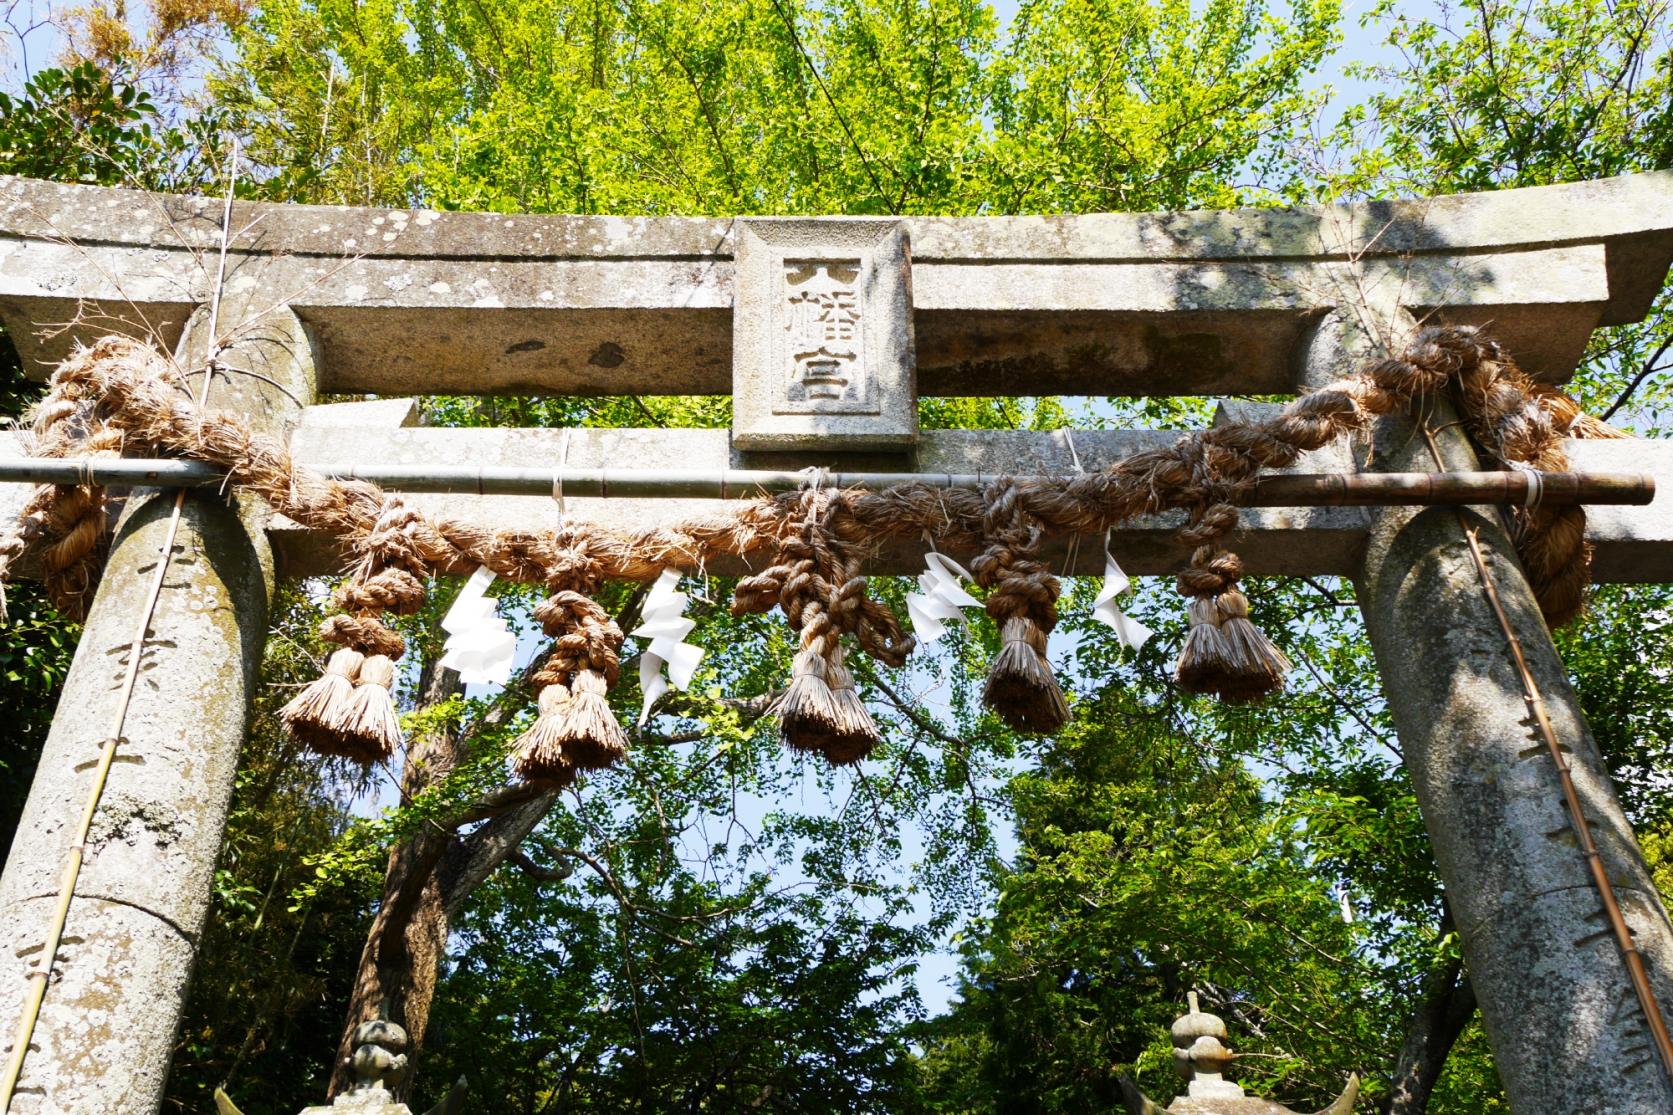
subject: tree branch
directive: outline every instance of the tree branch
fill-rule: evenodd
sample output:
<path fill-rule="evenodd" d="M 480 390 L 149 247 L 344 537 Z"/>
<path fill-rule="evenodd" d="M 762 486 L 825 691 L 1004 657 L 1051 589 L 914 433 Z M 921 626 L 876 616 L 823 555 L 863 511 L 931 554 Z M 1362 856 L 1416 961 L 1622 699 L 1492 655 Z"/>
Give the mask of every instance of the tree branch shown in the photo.
<path fill-rule="evenodd" d="M 541 867 L 525 852 L 520 849 L 511 854 L 508 862 L 515 866 L 524 874 L 538 881 L 545 882 L 559 882 L 567 880 L 573 873 L 573 867 L 565 860 L 557 867 L 549 868 Z"/>
<path fill-rule="evenodd" d="M 1673 334 L 1670 334 L 1661 344 L 1639 372 L 1604 413 L 1598 419 L 1606 422 L 1623 406 L 1642 383 L 1651 375 L 1660 370 L 1660 360 L 1673 345 Z"/>
<path fill-rule="evenodd" d="M 452 843 L 437 870 L 443 905 L 449 917 L 454 917 L 474 890 L 507 860 L 522 854 L 519 846 L 547 816 L 557 801 L 558 791 L 537 792 L 519 805 L 509 807 L 467 837 Z"/>

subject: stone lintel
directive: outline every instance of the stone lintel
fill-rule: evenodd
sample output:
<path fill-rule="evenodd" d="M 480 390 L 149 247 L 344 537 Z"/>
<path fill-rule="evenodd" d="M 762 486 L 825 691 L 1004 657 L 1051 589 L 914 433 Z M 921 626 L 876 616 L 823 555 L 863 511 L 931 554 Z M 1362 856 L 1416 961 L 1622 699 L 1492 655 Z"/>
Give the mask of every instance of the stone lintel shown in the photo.
<path fill-rule="evenodd" d="M 359 463 L 516 466 L 558 461 L 561 431 L 553 429 L 462 429 L 395 426 L 407 413 L 394 399 L 308 408 L 290 443 L 298 459 L 312 465 Z M 1649 505 L 1588 508 L 1588 535 L 1594 546 L 1594 576 L 1599 582 L 1658 583 L 1673 581 L 1673 441 L 1570 441 L 1567 448 L 1578 471 L 1650 472 L 1659 478 L 1657 499 Z M 1242 534 L 1234 546 L 1254 575 L 1348 575 L 1358 568 L 1370 513 L 1364 508 L 1245 508 Z M 567 451 L 572 467 L 794 468 L 806 463 L 805 456 L 776 461 L 771 455 L 750 454 L 747 460 L 730 448 L 726 430 L 575 430 Z M 1062 432 L 929 430 L 921 432 L 917 468 L 925 472 L 1044 473 L 1073 471 L 1073 458 Z M 427 513 L 479 519 L 525 528 L 556 529 L 557 505 L 547 497 L 414 494 L 407 500 Z M 1125 569 L 1137 576 L 1174 573 L 1186 556 L 1171 537 L 1180 517 L 1169 515 L 1137 521 L 1113 532 L 1113 545 Z M 724 506 L 724 501 L 568 498 L 569 513 L 617 529 L 641 529 L 675 515 L 702 515 Z M 345 560 L 329 539 L 276 516 L 268 530 L 283 576 L 336 574 Z M 1093 469 L 1132 453 L 1170 444 L 1177 432 L 1077 430 L 1072 437 L 1084 468 Z M 1059 571 L 1095 575 L 1103 569 L 1097 547 L 1082 541 L 1072 567 L 1063 564 L 1065 540 L 1053 539 L 1047 551 Z M 885 575 L 921 572 L 921 546 L 907 545 L 880 553 L 870 568 Z M 1354 462 L 1339 448 L 1308 455 L 1289 472 L 1350 471 Z M 334 410 L 364 406 L 386 407 L 390 420 L 349 426 Z M 11 519 L 27 497 L 27 485 L 0 485 L 0 518 Z M 855 456 L 829 463 L 840 468 L 899 468 L 896 458 Z M 23 455 L 15 435 L 0 435 L 0 458 Z M 1226 408 L 1237 419 L 1258 418 L 1266 407 L 1245 404 Z M 746 571 L 721 565 L 714 572 L 728 574 Z"/>
<path fill-rule="evenodd" d="M 1593 327 L 1643 316 L 1673 257 L 1673 171 L 1592 182 L 1409 201 L 1302 209 L 998 218 L 820 218 L 798 223 L 900 228 L 912 245 L 911 292 L 921 394 L 1203 394 L 1284 392 L 1294 387 L 1294 347 L 1308 320 L 1364 291 L 1393 292 L 1422 319 L 1489 322 L 1532 372 L 1564 379 Z M 745 221 L 504 215 L 246 203 L 234 219 L 254 232 L 232 255 L 229 290 L 255 281 L 248 263 L 269 261 L 260 292 L 292 307 L 320 338 L 326 391 L 502 393 L 706 394 L 732 391 L 734 264 Z M 218 242 L 216 201 L 0 177 L 0 314 L 37 374 L 63 354 L 71 340 L 118 328 L 174 341 L 188 308 L 205 297 L 211 278 L 197 252 Z M 73 329 L 41 337 L 40 328 L 74 321 Z"/>

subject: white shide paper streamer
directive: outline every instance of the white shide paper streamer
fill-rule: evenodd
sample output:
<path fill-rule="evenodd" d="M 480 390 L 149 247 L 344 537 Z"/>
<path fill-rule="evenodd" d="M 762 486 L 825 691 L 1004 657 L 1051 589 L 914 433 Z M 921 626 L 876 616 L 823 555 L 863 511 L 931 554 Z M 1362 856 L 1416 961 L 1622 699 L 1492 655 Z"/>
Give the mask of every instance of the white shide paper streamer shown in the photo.
<path fill-rule="evenodd" d="M 1094 617 L 1114 630 L 1118 641 L 1137 652 L 1154 633 L 1149 628 L 1124 613 L 1117 602 L 1117 598 L 1129 588 L 1130 580 L 1112 556 L 1106 543 L 1105 552 L 1106 562 L 1104 583 L 1095 601 Z"/>
<path fill-rule="evenodd" d="M 689 687 L 694 673 L 704 654 L 703 648 L 682 642 L 695 626 L 695 621 L 682 615 L 689 599 L 687 594 L 677 591 L 682 576 L 677 570 L 665 569 L 647 595 L 641 613 L 642 623 L 630 634 L 649 641 L 640 658 L 640 679 L 644 699 L 640 719 L 641 725 L 648 719 L 652 705 L 672 687 L 683 691 Z M 667 677 L 663 676 L 663 665 L 667 666 Z"/>
<path fill-rule="evenodd" d="M 439 665 L 457 671 L 464 683 L 505 685 L 509 679 L 516 651 L 516 638 L 496 612 L 496 601 L 485 593 L 496 576 L 487 567 L 477 567 L 441 622 L 448 635 Z"/>
<path fill-rule="evenodd" d="M 945 635 L 947 622 L 963 622 L 962 608 L 983 606 L 963 588 L 959 581 L 972 579 L 970 573 L 955 562 L 933 549 L 925 555 L 927 570 L 917 578 L 921 592 L 907 594 L 906 598 L 910 622 L 919 642 L 926 645 Z"/>

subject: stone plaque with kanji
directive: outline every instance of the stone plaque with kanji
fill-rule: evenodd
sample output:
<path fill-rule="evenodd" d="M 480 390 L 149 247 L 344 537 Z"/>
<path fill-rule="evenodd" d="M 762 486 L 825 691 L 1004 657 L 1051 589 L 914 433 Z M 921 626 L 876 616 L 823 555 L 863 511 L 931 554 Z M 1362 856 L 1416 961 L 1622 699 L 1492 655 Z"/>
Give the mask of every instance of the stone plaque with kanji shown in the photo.
<path fill-rule="evenodd" d="M 754 220 L 742 222 L 737 236 L 734 323 L 734 446 L 740 449 L 909 450 L 917 434 L 909 263 L 906 235 L 899 222 L 888 220 L 820 221 Z"/>

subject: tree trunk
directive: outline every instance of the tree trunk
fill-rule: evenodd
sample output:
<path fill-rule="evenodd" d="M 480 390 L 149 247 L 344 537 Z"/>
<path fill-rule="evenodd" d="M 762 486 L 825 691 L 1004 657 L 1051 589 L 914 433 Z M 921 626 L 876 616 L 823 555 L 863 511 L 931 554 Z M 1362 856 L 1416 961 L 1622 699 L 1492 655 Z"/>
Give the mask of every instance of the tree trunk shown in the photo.
<path fill-rule="evenodd" d="M 448 916 L 435 870 L 452 841 L 452 833 L 427 826 L 390 850 L 381 904 L 363 949 L 327 1095 L 333 1098 L 355 1081 L 349 1062 L 355 1047 L 352 1035 L 360 1023 L 381 1017 L 407 1030 L 409 1066 L 420 1051 L 448 934 Z M 458 759 L 459 741 L 452 731 L 437 728 L 410 741 L 402 778 L 402 800 L 408 800 L 447 774 Z M 427 668 L 421 686 L 421 707 L 429 707 L 464 689 L 454 671 Z M 412 1075 L 409 1067 L 395 1092 L 402 1099 Z"/>
<path fill-rule="evenodd" d="M 1476 997 L 1468 977 L 1462 973 L 1461 961 L 1455 960 L 1432 971 L 1425 978 L 1422 996 L 1410 1021 L 1392 1078 L 1390 1093 L 1381 1106 L 1381 1115 L 1424 1115 L 1433 1089 L 1443 1069 L 1448 1056 L 1459 1035 L 1476 1011 Z"/>
<path fill-rule="evenodd" d="M 478 807 L 447 825 L 426 824 L 417 834 L 396 845 L 389 854 L 382 900 L 362 953 L 327 1094 L 332 1099 L 352 1085 L 353 1034 L 360 1023 L 379 1018 L 401 1025 L 408 1035 L 408 1067 L 394 1088 L 397 1100 L 405 1100 L 421 1048 L 447 942 L 450 923 L 474 889 L 513 855 L 556 803 L 557 792 L 528 792 L 479 801 Z M 409 741 L 401 786 L 404 803 L 446 776 L 469 750 L 473 738 L 440 726 Z M 464 690 L 456 672 L 426 663 L 420 676 L 421 708 L 431 707 Z M 519 706 L 501 701 L 471 729 L 500 726 Z M 648 585 L 629 596 L 621 617 L 622 627 L 634 627 Z M 455 830 L 475 822 L 484 822 L 462 840 Z M 539 657 L 525 670 L 525 678 L 544 661 Z"/>
<path fill-rule="evenodd" d="M 390 850 L 381 904 L 362 952 L 327 1095 L 334 1097 L 354 1083 L 349 1061 L 354 1049 L 353 1034 L 359 1023 L 381 1017 L 402 1026 L 408 1034 L 408 1069 L 394 1091 L 404 1101 L 425 1033 L 451 923 L 472 891 L 513 854 L 556 803 L 556 791 L 520 797 L 513 795 L 450 826 L 429 825 Z M 437 729 L 410 741 L 401 783 L 404 801 L 443 778 L 469 749 L 471 739 Z M 427 670 L 421 679 L 422 707 L 429 707 L 463 690 L 453 670 Z M 507 704 L 489 711 L 479 726 L 499 726 L 513 711 Z M 461 840 L 454 829 L 458 823 L 486 821 Z"/>

